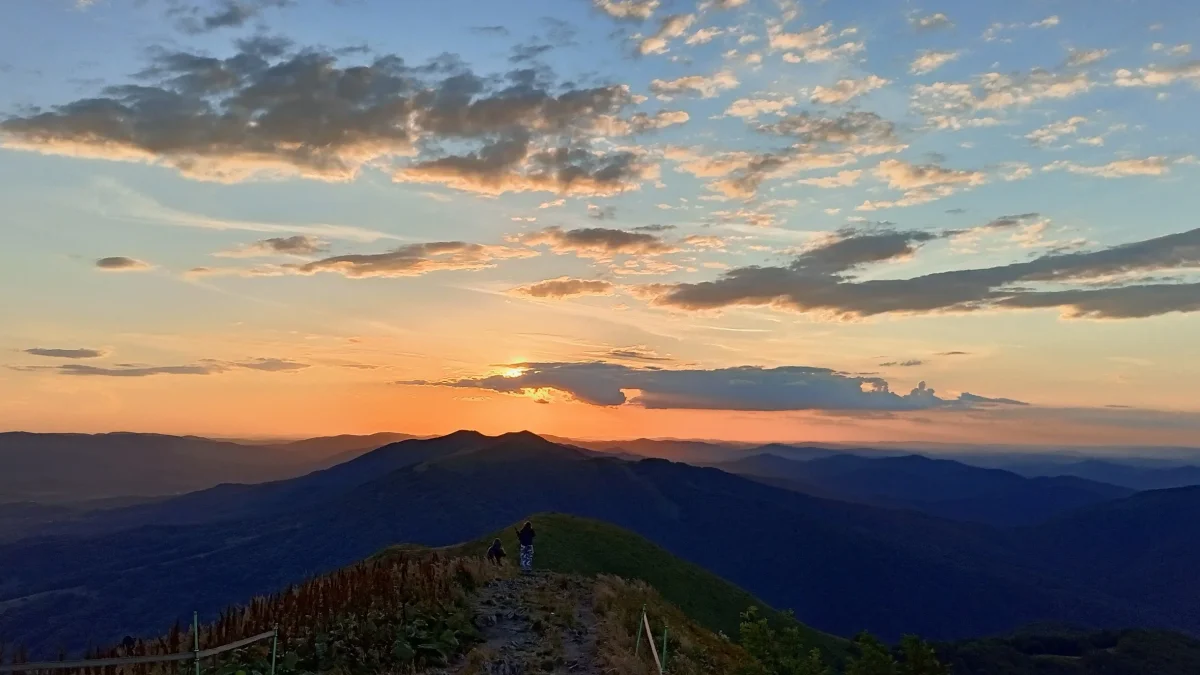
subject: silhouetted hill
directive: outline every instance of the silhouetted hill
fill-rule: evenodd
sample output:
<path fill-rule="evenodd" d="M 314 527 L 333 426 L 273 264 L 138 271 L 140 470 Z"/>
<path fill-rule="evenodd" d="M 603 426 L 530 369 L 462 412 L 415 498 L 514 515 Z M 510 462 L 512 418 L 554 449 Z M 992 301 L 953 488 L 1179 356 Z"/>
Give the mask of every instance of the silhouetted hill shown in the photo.
<path fill-rule="evenodd" d="M 1153 490 L 1200 485 L 1200 466 L 1154 467 L 1138 466 L 1109 461 L 1092 459 L 1078 462 L 1056 463 L 1019 464 L 1014 467 L 1015 471 L 1028 476 L 1071 476 L 1123 486 L 1136 490 Z"/>
<path fill-rule="evenodd" d="M 1196 607 L 1200 606 L 1200 585 L 1197 581 L 1196 567 L 1200 559 L 1200 539 L 1197 535 L 1200 518 L 1200 486 L 1145 492 L 1070 514 L 1032 529 L 1026 533 L 1026 545 L 1046 558 L 1043 566 L 1064 566 L 1073 570 L 1076 579 L 1094 588 L 1101 588 L 1116 597 L 1136 598 L 1162 610 L 1196 620 Z"/>
<path fill-rule="evenodd" d="M 196 525 L 251 517 L 260 518 L 305 507 L 335 497 L 396 470 L 425 462 L 437 457 L 450 457 L 473 452 L 495 441 L 474 431 L 459 431 L 445 436 L 429 439 L 413 439 L 389 444 L 362 454 L 342 464 L 291 479 L 255 484 L 224 484 L 185 495 L 163 502 L 87 514 L 44 529 L 43 535 L 78 535 L 97 534 L 147 525 Z"/>
<path fill-rule="evenodd" d="M 47 503 L 79 502 L 125 496 L 149 497 L 181 494 L 225 483 L 252 483 L 289 478 L 336 464 L 402 436 L 395 434 L 319 438 L 287 443 L 239 443 L 202 438 L 138 433 L 76 434 L 44 434 L 13 432 L 0 435 L 0 503 L 29 501 Z"/>
<path fill-rule="evenodd" d="M 1040 620 L 1065 620 L 1093 626 L 1164 625 L 1200 628 L 1200 619 L 1174 605 L 1164 608 L 1139 596 L 1132 578 L 1118 597 L 1089 579 L 1081 568 L 1096 565 L 1086 554 L 1049 547 L 1044 530 L 1004 530 L 934 518 L 918 513 L 826 500 L 766 485 L 718 470 L 655 460 L 635 462 L 598 458 L 524 434 L 491 438 L 464 432 L 439 439 L 407 441 L 372 452 L 346 465 L 277 484 L 245 487 L 242 511 L 228 510 L 223 521 L 184 526 L 148 525 L 105 536 L 31 539 L 0 547 L 0 634 L 48 649 L 155 627 L 165 614 L 210 611 L 253 594 L 345 565 L 399 540 L 438 547 L 476 538 L 535 512 L 555 511 L 605 520 L 644 536 L 668 551 L 737 584 L 776 607 L 796 609 L 797 618 L 821 630 L 844 635 L 867 629 L 892 639 L 910 631 L 941 639 L 990 634 Z M 1199 558 L 1190 552 L 1168 564 L 1189 570 Z M 193 495 L 156 505 L 175 514 Z M 1179 575 L 1185 597 L 1200 585 Z"/>
<path fill-rule="evenodd" d="M 937 654 L 954 675 L 1187 675 L 1200 672 L 1200 641 L 1175 632 L 1134 629 L 1087 632 L 1081 631 L 1049 631 L 1021 632 L 1015 635 L 963 641 L 936 645 Z"/>
<path fill-rule="evenodd" d="M 817 496 L 876 505 L 915 509 L 932 515 L 959 520 L 1004 525 L 1034 524 L 1061 513 L 1131 495 L 1130 489 L 1073 477 L 1027 478 L 1008 471 L 980 468 L 949 460 L 933 459 L 918 455 L 867 458 L 843 453 L 805 461 L 793 461 L 768 452 L 717 466 L 733 473 L 751 476 L 773 485 L 787 487 Z"/>
<path fill-rule="evenodd" d="M 709 464 L 728 461 L 738 458 L 749 444 L 666 439 L 638 439 L 622 441 L 585 441 L 554 438 L 555 442 L 584 448 L 599 452 L 630 458 L 655 458 L 694 464 Z"/>

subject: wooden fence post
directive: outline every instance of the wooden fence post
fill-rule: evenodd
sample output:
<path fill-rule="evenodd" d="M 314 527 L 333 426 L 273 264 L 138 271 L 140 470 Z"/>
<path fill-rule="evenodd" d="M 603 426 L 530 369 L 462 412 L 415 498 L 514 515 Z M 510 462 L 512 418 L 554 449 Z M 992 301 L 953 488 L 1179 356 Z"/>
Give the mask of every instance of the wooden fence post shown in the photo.
<path fill-rule="evenodd" d="M 640 656 L 640 645 L 643 633 L 643 621 L 645 617 L 645 604 L 643 607 L 638 623 L 638 630 L 637 639 L 635 647 L 635 656 Z"/>
<path fill-rule="evenodd" d="M 200 675 L 200 657 L 199 634 L 198 611 L 194 611 L 193 618 L 194 645 L 195 663 L 195 675 Z"/>

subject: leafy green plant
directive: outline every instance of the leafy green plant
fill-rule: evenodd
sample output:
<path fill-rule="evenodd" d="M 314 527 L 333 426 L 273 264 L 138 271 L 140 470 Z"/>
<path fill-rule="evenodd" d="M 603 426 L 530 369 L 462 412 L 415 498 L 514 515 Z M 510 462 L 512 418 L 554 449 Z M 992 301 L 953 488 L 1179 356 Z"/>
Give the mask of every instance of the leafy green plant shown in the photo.
<path fill-rule="evenodd" d="M 786 621 L 792 618 L 790 613 L 783 613 L 784 627 L 779 629 L 773 626 L 767 618 L 760 615 L 757 607 L 751 607 L 741 614 L 740 641 L 753 660 L 743 670 L 746 675 L 828 675 L 830 670 L 820 649 L 812 645 L 797 625 L 789 625 Z"/>

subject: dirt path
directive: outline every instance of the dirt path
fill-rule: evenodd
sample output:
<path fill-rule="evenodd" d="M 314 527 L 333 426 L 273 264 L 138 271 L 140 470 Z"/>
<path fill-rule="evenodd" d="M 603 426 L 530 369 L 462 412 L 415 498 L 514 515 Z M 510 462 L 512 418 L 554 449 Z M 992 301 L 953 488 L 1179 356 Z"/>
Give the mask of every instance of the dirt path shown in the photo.
<path fill-rule="evenodd" d="M 592 584 L 585 579 L 538 573 L 532 575 L 498 580 L 481 589 L 474 602 L 475 622 L 485 641 L 451 672 L 461 675 L 533 675 L 539 673 L 600 675 L 596 654 L 596 617 L 592 609 Z"/>

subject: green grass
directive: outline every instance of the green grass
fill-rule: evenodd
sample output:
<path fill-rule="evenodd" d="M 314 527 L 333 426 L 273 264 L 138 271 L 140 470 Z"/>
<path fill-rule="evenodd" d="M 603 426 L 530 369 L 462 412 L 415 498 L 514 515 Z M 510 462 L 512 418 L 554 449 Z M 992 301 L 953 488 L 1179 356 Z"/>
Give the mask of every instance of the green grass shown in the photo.
<path fill-rule="evenodd" d="M 751 606 L 758 606 L 764 615 L 775 621 L 782 621 L 783 617 L 749 592 L 691 563 L 685 561 L 637 534 L 602 521 L 555 513 L 543 513 L 530 517 L 536 531 L 534 567 L 560 573 L 587 575 L 608 574 L 643 581 L 654 587 L 663 598 L 677 606 L 700 625 L 738 639 L 739 614 Z M 483 556 L 495 537 L 500 538 L 511 563 L 515 565 L 519 548 L 514 528 L 510 527 L 474 541 L 440 550 L 449 556 Z M 799 624 L 807 642 L 836 656 L 847 653 L 848 641 Z M 394 551 L 413 551 L 413 547 L 393 547 Z"/>

